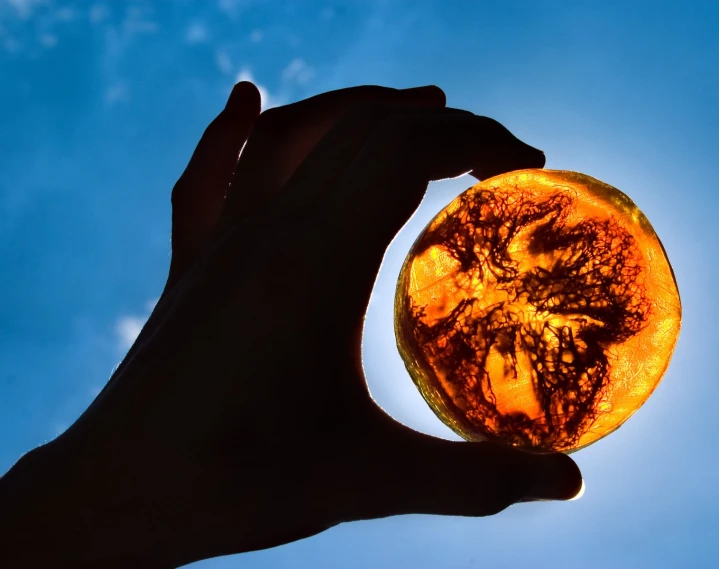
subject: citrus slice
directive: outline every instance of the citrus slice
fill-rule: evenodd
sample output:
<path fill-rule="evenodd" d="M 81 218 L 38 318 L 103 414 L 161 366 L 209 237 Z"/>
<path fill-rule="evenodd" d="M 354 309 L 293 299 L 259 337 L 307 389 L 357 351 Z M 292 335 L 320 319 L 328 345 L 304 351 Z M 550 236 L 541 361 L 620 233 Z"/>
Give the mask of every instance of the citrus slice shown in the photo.
<path fill-rule="evenodd" d="M 411 376 L 426 401 L 441 420 L 466 440 L 490 440 L 530 450 L 571 452 L 595 442 L 618 428 L 648 399 L 666 371 L 680 331 L 681 305 L 676 282 L 664 249 L 647 218 L 624 193 L 589 176 L 569 171 L 521 170 L 491 178 L 468 189 L 445 208 L 427 226 L 412 247 L 400 273 L 395 298 L 395 329 L 399 351 Z"/>

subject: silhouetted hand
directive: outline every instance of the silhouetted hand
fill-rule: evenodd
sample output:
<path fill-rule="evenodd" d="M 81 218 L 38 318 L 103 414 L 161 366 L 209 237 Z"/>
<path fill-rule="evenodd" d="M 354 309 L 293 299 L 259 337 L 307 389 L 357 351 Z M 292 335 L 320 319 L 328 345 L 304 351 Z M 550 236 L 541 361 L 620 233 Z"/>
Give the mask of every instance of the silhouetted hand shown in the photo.
<path fill-rule="evenodd" d="M 515 169 L 544 166 L 544 155 L 516 139 L 496 121 L 445 106 L 445 95 L 436 87 L 402 90 L 368 86 L 336 91 L 260 114 L 259 91 L 250 83 L 236 85 L 224 111 L 210 124 L 173 193 L 173 254 L 167 288 L 133 348 L 94 403 L 63 436 L 25 456 L 0 483 L 3 531 L 13 545 L 3 567 L 52 561 L 53 566 L 92 567 L 172 567 L 203 558 L 270 547 L 313 535 L 342 522 L 408 513 L 425 513 L 478 516 L 493 514 L 520 500 L 572 498 L 582 486 L 578 467 L 565 455 L 534 455 L 486 443 L 456 443 L 425 436 L 394 421 L 375 404 L 368 393 L 360 362 L 360 337 L 368 299 L 386 247 L 420 203 L 429 181 L 472 171 L 480 178 Z M 238 164 L 236 158 L 249 135 Z"/>

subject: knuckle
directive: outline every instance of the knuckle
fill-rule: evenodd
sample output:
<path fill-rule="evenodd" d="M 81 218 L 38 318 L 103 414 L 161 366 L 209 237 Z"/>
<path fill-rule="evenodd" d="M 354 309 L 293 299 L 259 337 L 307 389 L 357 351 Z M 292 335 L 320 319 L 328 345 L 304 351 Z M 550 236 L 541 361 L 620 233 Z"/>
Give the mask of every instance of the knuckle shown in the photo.
<path fill-rule="evenodd" d="M 424 150 L 427 146 L 427 130 L 422 123 L 422 119 L 408 115 L 396 114 L 385 118 L 376 130 L 371 142 L 371 155 L 372 159 L 378 155 L 385 157 L 392 157 L 392 163 L 387 165 L 394 171 L 409 169 L 417 173 L 423 170 L 422 160 L 417 161 L 417 157 L 424 154 Z"/>
<path fill-rule="evenodd" d="M 283 107 L 273 107 L 263 111 L 260 115 L 259 120 L 271 125 L 276 123 L 282 119 L 283 113 Z"/>
<path fill-rule="evenodd" d="M 498 514 L 513 504 L 513 502 L 500 495 L 492 495 L 485 498 L 484 502 L 480 508 L 478 515 L 483 516 L 490 516 Z"/>
<path fill-rule="evenodd" d="M 404 138 L 410 138 L 418 132 L 418 121 L 412 116 L 404 114 L 395 114 L 388 117 L 383 121 L 382 126 L 383 131 L 394 136 Z"/>
<path fill-rule="evenodd" d="M 375 120 L 381 118 L 386 111 L 384 110 L 382 105 L 376 102 L 368 101 L 356 101 L 349 106 L 346 115 L 347 116 L 355 120 Z"/>
<path fill-rule="evenodd" d="M 258 118 L 254 130 L 257 132 L 272 136 L 281 134 L 286 128 L 291 119 L 289 110 L 285 107 L 273 107 L 262 112 Z"/>
<path fill-rule="evenodd" d="M 256 125 L 256 130 L 269 130 L 273 128 L 281 119 L 281 113 L 278 117 L 278 111 L 274 108 L 263 111 L 260 115 L 257 120 Z"/>
<path fill-rule="evenodd" d="M 170 201 L 173 208 L 184 206 L 188 202 L 189 184 L 187 179 L 188 173 L 184 172 L 175 184 L 171 192 Z"/>
<path fill-rule="evenodd" d="M 481 130 L 491 134 L 503 134 L 508 132 L 506 128 L 498 121 L 489 117 L 480 115 L 476 116 L 475 120 L 478 126 Z"/>
<path fill-rule="evenodd" d="M 379 134 L 386 142 L 391 147 L 402 147 L 421 148 L 427 145 L 428 141 L 428 131 L 424 117 L 405 114 L 396 114 L 388 117 L 381 124 L 379 130 Z"/>

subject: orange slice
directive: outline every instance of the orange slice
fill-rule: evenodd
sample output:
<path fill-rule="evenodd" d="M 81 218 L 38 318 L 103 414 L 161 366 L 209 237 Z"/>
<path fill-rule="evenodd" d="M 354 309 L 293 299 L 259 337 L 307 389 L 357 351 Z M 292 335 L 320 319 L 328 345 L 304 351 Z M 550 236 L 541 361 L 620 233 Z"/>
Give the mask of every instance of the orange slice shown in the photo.
<path fill-rule="evenodd" d="M 413 245 L 401 271 L 395 296 L 395 328 L 399 351 L 412 378 L 430 407 L 446 425 L 467 440 L 491 440 L 530 450 L 570 452 L 586 446 L 614 431 L 648 399 L 667 369 L 680 331 L 681 305 L 675 278 L 664 250 L 648 219 L 624 193 L 587 175 L 566 171 L 524 170 L 493 177 L 466 190 L 435 217 Z"/>

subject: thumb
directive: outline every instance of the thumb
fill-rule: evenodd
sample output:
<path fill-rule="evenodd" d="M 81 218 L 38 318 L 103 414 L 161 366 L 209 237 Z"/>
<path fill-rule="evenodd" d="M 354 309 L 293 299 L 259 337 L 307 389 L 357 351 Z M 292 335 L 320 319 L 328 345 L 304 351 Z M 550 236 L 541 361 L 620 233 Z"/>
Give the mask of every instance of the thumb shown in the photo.
<path fill-rule="evenodd" d="M 225 203 L 225 198 L 237 164 L 240 152 L 260 112 L 260 95 L 256 87 L 247 81 L 235 84 L 224 109 L 206 129 L 186 169 L 174 187 L 172 194 L 172 259 L 167 288 L 179 278 L 194 261 L 210 237 Z"/>
<path fill-rule="evenodd" d="M 400 436 L 384 437 L 395 442 L 383 446 L 383 455 L 378 464 L 378 476 L 364 499 L 372 510 L 368 518 L 413 513 L 470 516 L 494 515 L 516 502 L 542 500 L 569 500 L 580 495 L 583 485 L 581 473 L 575 462 L 565 454 L 545 454 L 531 453 L 487 442 L 472 443 L 447 441 L 428 436 L 399 425 L 395 430 Z"/>

